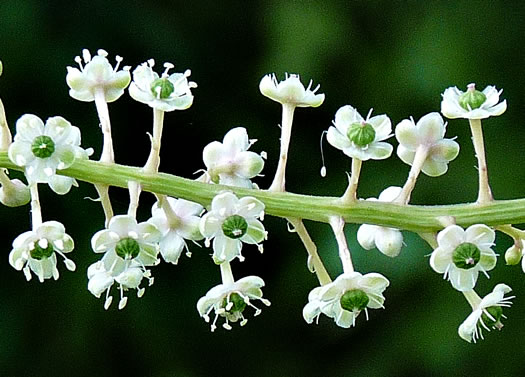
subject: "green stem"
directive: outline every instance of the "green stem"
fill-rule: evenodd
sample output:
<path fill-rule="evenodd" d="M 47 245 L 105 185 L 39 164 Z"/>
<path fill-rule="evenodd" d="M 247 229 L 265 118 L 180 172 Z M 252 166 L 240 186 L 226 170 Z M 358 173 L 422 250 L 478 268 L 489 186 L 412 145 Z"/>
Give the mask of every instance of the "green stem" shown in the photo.
<path fill-rule="evenodd" d="M 128 188 L 128 181 L 137 181 L 145 191 L 190 200 L 207 206 L 216 194 L 224 190 L 230 190 L 238 196 L 252 196 L 262 201 L 265 205 L 265 214 L 283 218 L 297 218 L 328 223 L 331 216 L 340 216 L 348 223 L 380 225 L 417 232 L 435 232 L 444 228 L 440 220 L 445 216 L 452 216 L 458 225 L 465 227 L 480 223 L 490 226 L 525 223 L 525 199 L 503 200 L 496 200 L 480 205 L 475 203 L 435 206 L 402 205 L 393 203 L 374 201 L 359 201 L 349 204 L 343 204 L 338 197 L 309 196 L 285 192 L 271 192 L 267 190 L 249 189 L 204 183 L 164 173 L 150 174 L 144 173 L 141 167 L 133 167 L 116 164 L 108 164 L 87 160 L 78 160 L 69 168 L 58 172 L 85 182 Z M 21 171 L 24 169 L 10 162 L 6 152 L 0 152 L 0 167 Z"/>

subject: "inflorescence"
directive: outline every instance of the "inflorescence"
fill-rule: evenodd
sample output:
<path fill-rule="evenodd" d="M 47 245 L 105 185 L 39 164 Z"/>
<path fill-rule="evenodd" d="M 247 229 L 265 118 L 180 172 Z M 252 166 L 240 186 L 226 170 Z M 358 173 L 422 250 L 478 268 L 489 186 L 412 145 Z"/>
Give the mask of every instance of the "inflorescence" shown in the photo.
<path fill-rule="evenodd" d="M 255 245 L 261 253 L 268 235 L 262 222 L 265 210 L 265 202 L 250 196 L 239 197 L 229 189 L 218 193 L 207 207 L 186 199 L 157 194 L 149 219 L 139 223 L 136 214 L 142 189 L 138 182 L 129 181 L 129 208 L 127 213 L 114 215 L 107 185 L 95 184 L 105 215 L 104 227 L 91 238 L 92 249 L 102 257 L 87 269 L 87 288 L 96 298 L 104 296 L 104 309 L 111 307 L 115 288 L 119 299 L 118 308 L 123 310 L 128 301 L 127 291 L 134 290 L 139 298 L 153 282 L 152 269 L 161 262 L 177 264 L 183 252 L 191 257 L 188 241 L 213 248 L 212 260 L 220 269 L 221 283 L 209 290 L 197 303 L 198 314 L 216 330 L 219 319 L 228 331 L 236 321 L 244 327 L 249 311 L 255 316 L 261 314 L 261 304 L 269 306 L 271 302 L 262 296 L 263 278 L 252 276 L 234 279 L 231 265 L 237 259 L 242 262 L 245 258 L 241 252 L 245 245 Z M 442 117 L 469 119 L 479 170 L 479 192 L 476 204 L 481 206 L 493 201 L 486 166 L 481 120 L 505 113 L 506 100 L 500 101 L 501 92 L 491 85 L 480 91 L 471 83 L 464 92 L 455 87 L 447 88 L 442 95 L 441 112 L 432 112 L 415 121 L 412 117 L 402 120 L 394 129 L 388 115 L 373 115 L 370 109 L 365 119 L 351 104 L 340 107 L 326 132 L 328 142 L 352 160 L 348 187 L 339 200 L 343 206 L 360 200 L 357 191 L 363 161 L 389 159 L 395 148 L 389 141 L 394 136 L 398 142 L 396 155 L 411 168 L 404 186 L 385 188 L 378 197 L 369 200 L 407 205 L 420 173 L 433 177 L 444 175 L 459 152 L 459 144 L 452 138 L 445 138 L 447 124 Z M 0 151 L 7 152 L 10 160 L 24 172 L 27 182 L 9 178 L 7 169 L 0 168 L 0 202 L 13 208 L 31 203 L 31 228 L 13 240 L 9 261 L 16 270 L 22 270 L 28 282 L 35 274 L 40 282 L 59 278 L 57 254 L 68 270 L 75 271 L 76 264 L 65 255 L 74 249 L 73 239 L 66 232 L 64 225 L 55 220 L 43 221 L 38 191 L 38 184 L 47 184 L 59 195 L 67 194 L 78 181 L 59 173 L 81 159 L 88 159 L 94 153 L 92 148 L 82 149 L 80 130 L 59 115 L 43 121 L 37 115 L 25 114 L 16 121 L 16 133 L 13 140 L 0 102 Z M 111 65 L 104 50 L 99 50 L 93 58 L 87 49 L 75 60 L 79 68 L 67 67 L 66 81 L 70 89 L 69 94 L 76 100 L 95 103 L 104 139 L 100 160 L 107 163 L 115 163 L 108 104 L 120 98 L 128 87 L 131 98 L 152 108 L 153 118 L 150 155 L 143 168 L 144 173 L 157 173 L 159 168 L 161 140 L 165 112 L 190 108 L 193 102 L 193 90 L 198 84 L 188 80 L 192 72 L 170 73 L 174 65 L 166 62 L 162 73 L 155 72 L 155 63 L 152 58 L 132 70 L 129 66 L 119 67 L 123 59 L 117 55 L 115 67 Z M 454 217 L 446 217 L 441 232 L 420 235 L 433 248 L 429 266 L 463 294 L 473 311 L 458 328 L 460 337 L 471 343 L 483 337 L 482 330 L 502 329 L 503 309 L 511 306 L 510 286 L 499 284 L 482 299 L 474 290 L 480 273 L 488 278 L 497 261 L 497 256 L 493 249 L 496 229 L 512 237 L 515 242 L 505 254 L 506 264 L 518 264 L 522 259 L 525 272 L 524 233 L 510 225 L 491 227 L 484 224 L 474 224 L 465 229 L 455 224 Z M 362 310 L 368 320 L 370 309 L 384 308 L 384 293 L 391 281 L 377 272 L 362 274 L 355 269 L 344 231 L 345 221 L 333 215 L 329 220 L 337 243 L 343 271 L 332 282 L 301 219 L 289 218 L 290 228 L 298 233 L 308 253 L 308 266 L 318 277 L 319 285 L 311 290 L 302 314 L 307 323 L 318 322 L 322 314 L 332 318 L 339 327 L 354 327 Z M 250 151 L 256 140 L 250 140 L 246 128 L 238 127 L 227 132 L 222 141 L 213 141 L 203 149 L 204 171 L 197 181 L 258 190 L 257 184 L 252 182 L 263 170 L 267 153 Z M 268 192 L 285 192 L 285 176 L 294 112 L 297 107 L 318 107 L 324 102 L 325 94 L 317 93 L 319 85 L 312 90 L 312 80 L 306 89 L 297 74 L 289 74 L 280 82 L 273 73 L 262 77 L 259 87 L 262 94 L 282 105 L 281 148 L 277 170 Z M 361 223 L 356 240 L 366 250 L 376 249 L 390 257 L 398 257 L 404 245 L 401 229 Z"/>

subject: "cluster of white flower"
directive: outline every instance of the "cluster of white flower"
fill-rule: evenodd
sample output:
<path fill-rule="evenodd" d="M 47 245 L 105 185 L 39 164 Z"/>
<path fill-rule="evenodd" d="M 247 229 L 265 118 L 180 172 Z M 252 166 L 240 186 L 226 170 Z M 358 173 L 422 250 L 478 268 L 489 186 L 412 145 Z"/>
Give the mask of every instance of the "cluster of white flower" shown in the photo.
<path fill-rule="evenodd" d="M 96 184 L 106 217 L 106 226 L 91 238 L 92 251 L 104 255 L 87 269 L 88 290 L 98 298 L 105 294 L 104 308 L 108 310 L 113 300 L 111 289 L 115 284 L 120 297 L 118 308 L 123 309 L 127 303 L 126 291 L 135 289 L 139 298 L 145 293 L 144 279 L 152 286 L 154 279 L 150 269 L 163 261 L 177 265 L 183 250 L 190 257 L 189 240 L 213 248 L 212 261 L 219 266 L 222 281 L 197 302 L 197 310 L 214 332 L 219 317 L 224 319 L 223 328 L 231 330 L 231 323 L 247 324 L 245 309 L 251 307 L 257 316 L 261 311 L 253 302 L 271 305 L 261 292 L 265 282 L 260 277 L 250 276 L 234 280 L 231 262 L 244 260 L 242 249 L 244 244 L 253 245 L 262 253 L 267 234 L 262 221 L 266 204 L 252 196 L 238 196 L 235 190 L 259 189 L 252 180 L 262 172 L 266 157 L 266 152 L 257 153 L 249 150 L 256 140 L 250 140 L 244 126 L 229 130 L 221 142 L 213 141 L 204 148 L 202 157 L 206 169 L 198 181 L 218 186 L 211 203 L 199 203 L 158 194 L 149 219 L 143 222 L 137 221 L 137 209 L 142 188 L 138 182 L 129 182 L 130 205 L 127 214 L 114 215 L 106 186 Z M 31 203 L 32 229 L 14 239 L 8 262 L 30 281 L 33 272 L 41 282 L 52 277 L 58 279 L 57 254 L 63 258 L 67 269 L 74 272 L 76 265 L 65 254 L 73 251 L 74 243 L 62 224 L 56 221 L 43 222 L 38 192 L 38 183 L 47 183 L 56 194 L 65 195 L 78 182 L 65 174 L 75 161 L 88 159 L 94 150 L 80 148 L 80 130 L 60 116 L 51 117 L 44 123 L 37 115 L 25 114 L 16 121 L 16 135 L 12 141 L 6 122 L 1 119 L 0 149 L 7 153 L 10 160 L 24 171 L 27 185 L 19 180 L 12 180 L 0 169 L 0 201 L 10 207 Z M 397 156 L 411 168 L 403 187 L 394 186 L 384 189 L 378 197 L 365 199 L 406 207 L 421 171 L 428 176 L 437 177 L 447 173 L 448 164 L 459 155 L 459 145 L 455 140 L 445 138 L 446 126 L 441 114 L 434 112 L 424 115 L 416 123 L 412 117 L 400 121 L 393 132 L 391 119 L 386 115 L 373 115 L 370 109 L 365 119 L 353 106 L 345 105 L 337 110 L 333 124 L 326 132 L 328 142 L 352 159 L 348 188 L 339 200 L 339 204 L 351 206 L 359 202 L 357 188 L 363 161 L 388 159 L 395 148 L 387 141 L 394 135 L 398 142 Z M 142 171 L 150 175 L 159 170 L 161 138 L 165 113 L 189 108 L 193 103 L 192 89 L 198 86 L 189 79 L 191 71 L 170 74 L 173 64 L 165 62 L 162 75 L 155 72 L 153 58 L 141 64 L 130 73 L 131 67 L 118 68 L 123 58 L 117 56 L 115 68 L 110 64 L 105 51 L 100 49 L 94 57 L 86 50 L 75 60 L 80 68 L 68 67 L 66 79 L 71 97 L 80 101 L 95 102 L 104 138 L 101 161 L 112 163 L 114 159 L 107 103 L 115 101 L 125 93 L 126 88 L 133 99 L 152 108 L 154 116 L 150 155 Z M 508 265 L 521 263 L 525 272 L 525 232 L 508 225 L 492 228 L 484 224 L 474 224 L 465 229 L 455 224 L 454 218 L 447 218 L 440 233 L 421 235 L 434 249 L 430 257 L 430 267 L 450 282 L 453 288 L 463 293 L 473 311 L 459 328 L 459 336 L 470 342 L 483 337 L 481 329 L 501 329 L 502 307 L 510 306 L 512 297 L 505 297 L 512 289 L 500 283 L 482 300 L 474 290 L 480 271 L 486 276 L 496 266 L 497 256 L 493 249 L 496 229 L 514 238 L 514 244 L 505 255 Z M 332 282 L 300 218 L 288 219 L 306 246 L 310 269 L 317 274 L 320 285 L 311 290 L 302 314 L 307 323 L 318 322 L 321 314 L 331 317 L 339 327 L 355 327 L 357 316 L 364 310 L 368 320 L 368 309 L 384 308 L 384 292 L 390 283 L 386 277 L 376 272 L 363 274 L 355 270 L 344 231 L 345 222 L 342 217 L 329 216 L 328 221 L 333 229 L 343 272 Z M 506 101 L 499 101 L 500 92 L 490 85 L 480 93 L 471 83 L 466 92 L 450 87 L 443 94 L 441 112 L 447 119 L 464 118 L 469 120 L 479 169 L 479 192 L 477 206 L 493 201 L 488 181 L 480 119 L 503 114 L 506 109 Z M 261 93 L 282 105 L 281 146 L 277 170 L 268 192 L 285 192 L 285 174 L 295 108 L 318 107 L 324 102 L 325 95 L 312 88 L 312 82 L 305 88 L 297 74 L 290 74 L 280 83 L 274 74 L 263 76 L 259 86 Z M 398 257 L 404 244 L 401 229 L 362 223 L 357 232 L 357 241 L 366 250 L 376 249 L 390 257 Z"/>

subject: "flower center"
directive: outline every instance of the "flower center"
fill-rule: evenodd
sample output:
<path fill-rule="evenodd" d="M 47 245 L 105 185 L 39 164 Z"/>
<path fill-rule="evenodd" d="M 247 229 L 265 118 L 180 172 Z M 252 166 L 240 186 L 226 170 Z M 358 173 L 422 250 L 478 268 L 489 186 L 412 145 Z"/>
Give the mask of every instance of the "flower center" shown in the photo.
<path fill-rule="evenodd" d="M 456 247 L 456 248 L 453 252 L 452 258 L 453 262 L 458 268 L 465 269 L 469 269 L 475 267 L 480 260 L 481 256 L 481 253 L 479 249 L 476 245 L 466 242 L 468 243 L 463 243 Z"/>
<path fill-rule="evenodd" d="M 360 311 L 366 308 L 366 307 L 369 302 L 369 298 L 367 294 L 363 291 L 359 289 L 353 289 L 346 292 L 341 296 L 340 301 L 341 307 L 346 310 L 351 311 Z"/>
<path fill-rule="evenodd" d="M 35 138 L 31 146 L 31 149 L 34 155 L 39 158 L 48 158 L 54 153 L 55 149 L 55 144 L 53 140 L 49 137 L 45 135 L 42 135 Z"/>
<path fill-rule="evenodd" d="M 236 215 L 232 215 L 225 219 L 222 225 L 223 234 L 232 239 L 237 239 L 245 235 L 248 229 L 248 225 L 246 221 L 242 216 Z"/>
<path fill-rule="evenodd" d="M 158 98 L 159 99 L 166 99 L 170 97 L 170 96 L 174 91 L 174 86 L 172 82 L 167 78 L 161 78 L 154 80 L 151 84 L 151 90 L 154 96 Z"/>
<path fill-rule="evenodd" d="M 54 251 L 54 249 L 52 245 L 47 239 L 43 238 L 34 244 L 34 248 L 30 250 L 30 255 L 33 259 L 40 260 L 50 258 Z"/>
<path fill-rule="evenodd" d="M 118 242 L 115 248 L 116 254 L 124 259 L 132 259 L 138 256 L 140 252 L 140 247 L 137 241 L 132 238 L 124 238 L 119 241 Z"/>
<path fill-rule="evenodd" d="M 503 315 L 503 309 L 499 306 L 491 306 L 489 307 L 484 309 L 482 314 L 481 319 L 486 326 L 490 328 L 496 328 L 500 329 L 503 325 L 502 325 L 501 321 L 500 321 Z M 486 312 L 491 315 L 489 316 Z"/>
<path fill-rule="evenodd" d="M 351 124 L 348 129 L 347 133 L 347 137 L 356 145 L 362 147 L 366 146 L 375 140 L 375 131 L 372 125 L 363 121 L 364 122 L 356 122 Z"/>
<path fill-rule="evenodd" d="M 226 311 L 230 314 L 238 313 L 242 313 L 246 307 L 246 303 L 244 300 L 238 293 L 235 292 L 231 294 L 230 293 L 229 298 L 224 298 L 222 303 L 222 307 L 226 309 Z"/>
<path fill-rule="evenodd" d="M 479 108 L 486 100 L 486 96 L 481 92 L 475 89 L 475 84 L 469 84 L 467 91 L 460 96 L 458 100 L 460 106 L 464 109 L 468 111 Z"/>

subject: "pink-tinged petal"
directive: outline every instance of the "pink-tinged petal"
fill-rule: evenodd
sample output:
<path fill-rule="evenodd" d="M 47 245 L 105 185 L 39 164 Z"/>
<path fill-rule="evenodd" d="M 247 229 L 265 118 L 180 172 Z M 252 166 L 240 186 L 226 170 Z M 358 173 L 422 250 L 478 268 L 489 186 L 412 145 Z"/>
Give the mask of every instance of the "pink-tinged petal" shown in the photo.
<path fill-rule="evenodd" d="M 419 146 L 419 139 L 417 130 L 415 125 L 413 121 L 409 119 L 404 119 L 396 126 L 395 131 L 395 136 L 399 143 L 406 149 L 413 151 Z"/>
<path fill-rule="evenodd" d="M 258 154 L 250 151 L 245 151 L 237 154 L 235 160 L 236 174 L 246 178 L 252 178 L 258 175 L 263 170 L 264 166 L 264 161 L 262 157 Z"/>
<path fill-rule="evenodd" d="M 249 148 L 250 145 L 247 132 L 244 127 L 236 127 L 227 132 L 224 137 L 223 142 L 224 148 L 228 151 L 227 153 L 231 155 L 235 155 L 240 152 L 245 151 Z"/>
<path fill-rule="evenodd" d="M 442 139 L 436 143 L 430 148 L 429 153 L 429 157 L 436 161 L 447 162 L 451 161 L 455 159 L 459 153 L 460 148 L 458 143 L 450 139 Z"/>
<path fill-rule="evenodd" d="M 436 112 L 432 112 L 424 116 L 417 122 L 417 126 L 419 135 L 419 143 L 426 145 L 432 145 L 436 142 L 443 138 L 445 134 L 445 127 L 444 122 L 440 114 Z"/>

